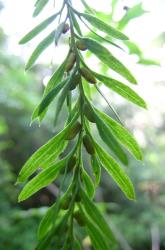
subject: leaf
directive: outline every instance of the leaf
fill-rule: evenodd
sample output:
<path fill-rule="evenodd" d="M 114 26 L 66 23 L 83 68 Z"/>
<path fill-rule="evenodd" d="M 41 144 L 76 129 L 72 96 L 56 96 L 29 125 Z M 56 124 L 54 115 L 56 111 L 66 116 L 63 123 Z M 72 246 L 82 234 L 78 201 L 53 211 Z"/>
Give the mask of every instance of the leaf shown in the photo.
<path fill-rule="evenodd" d="M 43 40 L 42 40 L 33 52 L 31 56 L 28 61 L 27 66 L 26 64 L 25 70 L 27 70 L 31 68 L 40 55 L 54 40 L 54 35 L 55 31 L 53 31 Z"/>
<path fill-rule="evenodd" d="M 43 9 L 49 1 L 50 0 L 41 0 L 37 1 L 35 5 L 35 9 L 33 13 L 33 17 L 36 17 Z"/>
<path fill-rule="evenodd" d="M 79 13 L 79 15 L 86 19 L 91 25 L 107 34 L 117 39 L 124 40 L 128 40 L 128 37 L 119 31 L 108 24 L 104 22 L 98 18 L 94 16 L 84 13 Z"/>
<path fill-rule="evenodd" d="M 126 154 L 110 130 L 102 119 L 100 119 L 100 117 L 96 115 L 95 117 L 96 121 L 97 128 L 99 132 L 100 136 L 102 139 L 106 144 L 109 148 L 109 149 L 113 151 L 113 152 L 116 156 L 123 164 L 128 165 L 128 159 Z"/>
<path fill-rule="evenodd" d="M 69 112 L 68 120 L 70 121 L 74 116 L 77 111 L 79 112 L 80 106 L 80 104 L 79 99 L 78 99 L 72 109 L 70 113 Z"/>
<path fill-rule="evenodd" d="M 91 219 L 97 226 L 100 230 L 102 233 L 103 231 L 106 238 L 111 242 L 115 242 L 115 240 L 113 234 L 110 229 L 106 221 L 96 206 L 88 197 L 82 189 L 81 190 L 80 194 L 82 199 L 83 205 L 87 214 Z"/>
<path fill-rule="evenodd" d="M 88 195 L 91 199 L 93 197 L 95 193 L 95 189 L 93 184 L 93 180 L 92 182 L 91 178 L 85 170 L 83 170 L 82 174 L 82 178 Z"/>
<path fill-rule="evenodd" d="M 55 211 L 56 209 L 57 203 L 53 204 L 50 208 L 49 207 L 45 215 L 42 219 L 39 226 L 38 231 L 38 239 L 41 239 L 42 238 L 47 234 L 51 227 L 54 222 L 54 218 L 57 217 L 57 212 L 55 215 Z"/>
<path fill-rule="evenodd" d="M 127 198 L 131 200 L 136 200 L 134 188 L 132 183 L 130 179 L 123 169 L 121 168 L 109 154 L 105 152 L 106 151 L 95 142 L 96 151 L 99 158 L 103 166 L 112 177 L 117 184 L 123 192 Z"/>
<path fill-rule="evenodd" d="M 123 29 L 129 22 L 129 21 L 133 19 L 141 16 L 147 12 L 148 11 L 145 11 L 142 7 L 142 2 L 139 3 L 131 8 L 128 9 L 128 10 L 121 20 L 119 21 L 118 26 L 119 29 Z"/>
<path fill-rule="evenodd" d="M 87 98 L 91 100 L 92 99 L 91 92 L 91 85 L 83 78 L 82 80 L 83 84 L 83 88 L 86 96 L 87 96 Z"/>
<path fill-rule="evenodd" d="M 115 137 L 131 152 L 138 160 L 142 160 L 142 153 L 138 144 L 135 139 L 128 130 L 121 125 L 117 122 L 104 113 L 100 111 L 97 109 L 95 109 L 100 118 L 101 118 L 112 131 Z"/>
<path fill-rule="evenodd" d="M 93 245 L 95 249 L 105 250 L 109 250 L 110 249 L 108 244 L 107 239 L 106 240 L 104 233 L 106 232 L 101 231 L 96 225 L 86 218 L 87 230 Z"/>
<path fill-rule="evenodd" d="M 56 124 L 58 119 L 58 117 L 62 108 L 63 105 L 68 93 L 68 91 L 70 87 L 72 81 L 72 77 L 66 82 L 65 86 L 62 91 L 57 103 L 56 111 L 55 115 L 54 124 Z"/>
<path fill-rule="evenodd" d="M 41 0 L 36 0 L 35 4 L 33 5 L 36 7 L 40 1 Z"/>
<path fill-rule="evenodd" d="M 59 154 L 63 150 L 65 145 L 64 141 L 60 142 L 61 138 L 63 138 L 63 133 L 59 133 L 59 134 L 50 140 L 44 145 L 35 152 L 24 165 L 19 174 L 17 181 L 17 183 L 22 183 L 38 169 L 41 168 L 41 169 L 45 169 L 49 167 L 51 163 L 55 161 L 55 160 Z"/>
<path fill-rule="evenodd" d="M 70 194 L 70 193 L 72 189 L 73 183 L 73 179 L 72 179 L 67 189 L 62 197 L 59 195 L 57 196 L 56 201 L 47 211 L 45 215 L 42 219 L 39 226 L 38 231 L 38 238 L 39 240 L 45 237 L 48 233 L 52 231 L 51 229 L 54 224 L 55 226 L 60 209 L 62 203 L 63 205 L 64 203 Z M 62 185 L 63 186 L 61 183 L 60 189 L 62 189 Z"/>
<path fill-rule="evenodd" d="M 137 44 L 130 41 L 126 41 L 124 42 L 127 47 L 129 50 L 129 54 L 134 54 L 138 55 L 139 59 L 138 62 L 139 64 L 150 65 L 155 65 L 160 66 L 160 62 L 157 61 L 153 59 L 144 58 L 143 56 L 143 52 L 142 51 L 137 45 Z"/>
<path fill-rule="evenodd" d="M 95 11 L 87 4 L 85 0 L 81 0 L 81 1 L 85 8 L 89 13 L 91 13 L 95 14 Z"/>
<path fill-rule="evenodd" d="M 142 58 L 140 59 L 139 59 L 138 63 L 141 64 L 149 66 L 149 65 L 153 65 L 160 66 L 160 62 L 156 60 L 147 58 Z"/>
<path fill-rule="evenodd" d="M 123 149 L 114 136 L 111 131 L 102 120 L 96 113 L 93 108 L 88 99 L 86 97 L 87 104 L 88 102 L 88 107 L 90 108 L 91 116 L 94 117 L 99 134 L 103 141 L 106 143 L 110 150 L 114 151 L 113 152 L 116 156 L 123 164 L 128 165 L 128 158 L 126 154 Z"/>
<path fill-rule="evenodd" d="M 51 23 L 53 22 L 58 15 L 60 13 L 56 13 L 45 20 L 38 25 L 28 33 L 20 40 L 19 44 L 24 44 L 31 40 L 36 36 L 42 31 Z"/>
<path fill-rule="evenodd" d="M 72 21 L 75 29 L 80 36 L 82 36 L 82 33 L 80 28 L 79 23 L 78 23 L 76 18 L 75 15 L 74 16 L 71 12 Z"/>
<path fill-rule="evenodd" d="M 44 145 L 37 150 L 27 161 L 22 168 L 19 174 L 18 178 L 17 183 L 19 183 L 23 182 L 36 171 L 39 167 L 44 168 L 46 168 L 50 166 L 50 165 L 56 158 L 63 149 L 65 142 L 63 141 L 66 135 L 77 119 L 78 118 L 78 114 L 76 113 L 71 122 L 59 133 L 50 140 Z"/>
<path fill-rule="evenodd" d="M 65 24 L 65 22 L 63 22 L 59 24 L 55 32 L 55 44 L 57 45 L 59 40 L 64 28 Z"/>
<path fill-rule="evenodd" d="M 49 247 L 53 237 L 52 233 L 51 232 L 42 239 L 38 242 L 36 247 L 35 250 L 44 250 Z"/>
<path fill-rule="evenodd" d="M 145 102 L 136 92 L 126 85 L 114 79 L 110 78 L 106 76 L 101 75 L 95 72 L 93 72 L 97 79 L 106 85 L 106 86 L 114 91 L 126 99 L 141 107 L 146 108 L 147 108 L 147 106 Z"/>
<path fill-rule="evenodd" d="M 125 41 L 124 43 L 127 47 L 129 50 L 129 54 L 135 54 L 139 56 L 140 57 L 142 57 L 143 54 L 141 50 L 137 45 L 137 44 L 131 41 Z"/>
<path fill-rule="evenodd" d="M 70 214 L 70 211 L 68 211 L 62 218 L 59 222 L 59 223 L 54 226 L 52 230 L 47 234 L 49 235 L 47 235 L 39 241 L 36 248 L 34 249 L 37 250 L 43 250 L 47 249 L 51 244 L 52 246 L 52 241 L 55 244 L 60 241 L 61 238 L 55 236 L 58 235 L 62 235 L 62 231 L 63 231 L 67 224 L 68 218 Z"/>
<path fill-rule="evenodd" d="M 132 83 L 136 84 L 137 83 L 136 80 L 127 68 L 116 58 L 109 52 L 107 48 L 103 47 L 102 45 L 95 41 L 91 39 L 87 38 L 84 38 L 82 39 L 89 50 L 93 53 L 106 65 L 110 68 L 117 72 L 118 73 L 126 79 Z"/>
<path fill-rule="evenodd" d="M 19 202 L 25 200 L 41 189 L 47 186 L 54 181 L 57 176 L 59 172 L 65 165 L 67 163 L 68 157 L 65 157 L 65 158 L 56 163 L 53 164 L 46 169 L 42 171 L 25 185 L 18 198 Z"/>
<path fill-rule="evenodd" d="M 74 246 L 73 250 L 82 250 L 82 249 L 79 239 L 76 239 L 75 237 L 74 242 Z"/>
<path fill-rule="evenodd" d="M 111 13 L 112 17 L 115 11 L 116 6 L 118 3 L 118 1 L 116 0 L 112 0 L 111 2 L 112 14 Z"/>
<path fill-rule="evenodd" d="M 94 175 L 95 175 L 95 180 L 96 186 L 98 186 L 100 182 L 101 174 L 101 168 L 100 163 L 95 155 L 94 155 L 92 156 L 91 157 L 91 163 Z"/>
<path fill-rule="evenodd" d="M 91 31 L 88 35 L 88 37 L 97 41 L 102 44 L 103 43 L 108 43 L 125 52 L 125 51 L 122 47 L 117 44 L 113 42 L 112 43 L 112 38 L 108 36 L 102 37 L 104 36 L 98 35 L 100 34 L 93 32 L 95 31 Z M 129 40 L 125 40 L 124 43 L 127 41 Z M 89 51 L 88 52 L 89 54 Z"/>
<path fill-rule="evenodd" d="M 107 239 L 103 233 L 89 218 L 84 212 L 80 204 L 80 210 L 86 225 L 86 228 L 92 242 L 90 243 L 92 243 L 91 245 L 95 248 L 93 249 L 98 249 L 109 250 L 109 243 Z"/>
<path fill-rule="evenodd" d="M 57 69 L 52 76 L 47 85 L 44 91 L 44 96 L 45 96 L 59 83 L 62 79 L 64 75 L 66 63 L 67 63 L 67 59 L 68 55 L 63 62 Z"/>
<path fill-rule="evenodd" d="M 65 59 L 63 63 L 60 66 L 55 72 L 52 76 L 47 85 L 44 91 L 43 98 L 47 96 L 49 92 L 51 92 L 57 85 L 62 79 L 62 78 L 64 74 L 66 62 L 67 60 Z M 31 120 L 31 123 L 38 117 L 39 107 L 41 103 L 38 105 L 37 106 L 33 112 Z M 40 118 L 41 121 L 44 117 L 46 113 L 46 111 L 42 114 L 42 118 Z M 56 92 L 55 89 L 54 92 Z"/>
<path fill-rule="evenodd" d="M 40 105 L 38 107 L 38 116 L 40 116 L 50 104 L 61 90 L 63 88 L 67 81 L 67 79 L 64 80 L 51 90 L 48 94 L 42 101 Z"/>

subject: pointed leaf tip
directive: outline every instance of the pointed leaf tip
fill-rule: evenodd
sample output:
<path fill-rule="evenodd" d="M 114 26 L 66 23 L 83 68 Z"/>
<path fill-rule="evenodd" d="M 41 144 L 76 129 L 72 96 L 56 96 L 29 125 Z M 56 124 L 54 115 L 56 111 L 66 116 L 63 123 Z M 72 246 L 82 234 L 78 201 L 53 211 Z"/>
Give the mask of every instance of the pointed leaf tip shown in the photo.
<path fill-rule="evenodd" d="M 103 149 L 95 142 L 95 146 L 97 154 L 103 166 L 106 170 L 112 177 L 116 183 L 120 188 L 128 199 L 132 200 L 136 200 L 136 197 L 134 187 L 129 177 L 126 173 L 123 168 L 122 169 L 115 160 Z"/>

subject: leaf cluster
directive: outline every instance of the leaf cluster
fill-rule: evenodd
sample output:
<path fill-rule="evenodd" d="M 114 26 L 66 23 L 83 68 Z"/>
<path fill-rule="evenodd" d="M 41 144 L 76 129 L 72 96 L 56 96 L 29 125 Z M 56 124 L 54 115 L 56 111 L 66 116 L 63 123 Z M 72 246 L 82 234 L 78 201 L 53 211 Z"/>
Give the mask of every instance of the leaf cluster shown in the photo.
<path fill-rule="evenodd" d="M 104 46 L 105 38 L 100 36 L 94 31 L 95 38 L 92 39 L 84 36 L 81 30 L 81 25 L 91 26 L 90 30 L 94 29 L 102 32 L 108 35 L 108 42 L 117 47 L 116 40 L 125 41 L 129 38 L 118 30 L 108 24 L 97 17 L 94 10 L 83 0 L 80 0 L 84 6 L 86 11 L 82 13 L 76 10 L 70 0 L 64 0 L 59 12 L 49 17 L 37 26 L 21 39 L 20 43 L 23 44 L 34 38 L 56 19 L 59 18 L 59 25 L 42 41 L 41 41 L 32 54 L 25 68 L 30 69 L 34 64 L 40 55 L 49 45 L 53 43 L 58 46 L 61 36 L 65 36 L 65 33 L 69 33 L 69 48 L 65 60 L 53 74 L 44 91 L 42 100 L 35 109 L 32 116 L 32 121 L 37 118 L 41 122 L 44 118 L 49 107 L 53 100 L 58 97 L 55 118 L 55 125 L 58 121 L 58 117 L 62 109 L 65 101 L 68 109 L 68 117 L 65 122 L 64 129 L 56 135 L 34 153 L 24 165 L 18 177 L 18 184 L 27 181 L 19 196 L 19 201 L 23 201 L 41 189 L 52 183 L 58 178 L 62 179 L 59 189 L 59 194 L 55 202 L 48 210 L 40 224 L 38 232 L 39 243 L 36 249 L 53 249 L 53 245 L 58 249 L 82 249 L 81 237 L 75 230 L 75 225 L 82 228 L 89 235 L 94 249 L 109 249 L 114 244 L 115 240 L 110 228 L 106 221 L 97 208 L 93 201 L 96 188 L 99 185 L 101 176 L 101 170 L 103 167 L 113 179 L 128 199 L 135 200 L 135 192 L 131 180 L 120 163 L 127 165 L 128 161 L 127 150 L 138 160 L 142 160 L 142 153 L 135 139 L 127 129 L 119 122 L 95 107 L 92 100 L 89 96 L 90 88 L 95 88 L 100 92 L 99 86 L 103 84 L 124 98 L 143 108 L 146 108 L 146 103 L 136 92 L 124 83 L 93 71 L 86 63 L 83 53 L 88 50 L 99 59 L 100 62 L 117 73 L 133 85 L 138 83 L 128 68 L 118 59 L 113 55 L 111 51 Z M 94 137 L 92 131 L 93 125 L 95 125 L 102 140 L 107 145 L 107 150 L 100 146 Z M 34 16 L 38 15 L 49 1 L 38 0 L 35 5 Z M 92 176 L 83 161 L 82 152 L 86 154 L 90 160 Z M 70 141 L 73 141 L 71 150 L 67 153 L 67 149 Z M 70 180 L 67 189 L 64 189 L 67 177 Z M 73 98 L 73 92 L 77 96 L 76 103 Z M 67 13 L 63 21 L 61 18 L 63 13 Z M 100 40 L 96 40 L 98 35 Z"/>

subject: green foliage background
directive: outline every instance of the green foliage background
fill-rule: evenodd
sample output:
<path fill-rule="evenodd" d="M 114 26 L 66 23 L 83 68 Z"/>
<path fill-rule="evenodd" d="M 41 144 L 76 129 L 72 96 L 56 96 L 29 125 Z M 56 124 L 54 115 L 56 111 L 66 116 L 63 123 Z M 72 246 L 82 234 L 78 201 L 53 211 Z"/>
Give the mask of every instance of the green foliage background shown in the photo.
<path fill-rule="evenodd" d="M 1 28 L 0 37 L 1 48 L 0 57 L 1 72 L 0 119 L 0 177 L 0 198 L 1 202 L 0 207 L 0 249 L 23 250 L 34 249 L 36 242 L 36 232 L 38 224 L 46 209 L 53 201 L 54 195 L 47 189 L 30 199 L 23 204 L 17 204 L 17 196 L 20 191 L 18 187 L 14 186 L 17 174 L 22 164 L 35 150 L 52 136 L 52 129 L 51 125 L 53 118 L 49 112 L 48 121 L 43 124 L 39 130 L 36 124 L 31 127 L 28 126 L 33 108 L 41 98 L 42 88 L 38 83 L 38 75 L 43 70 L 42 66 L 37 66 L 32 73 L 24 75 L 24 63 L 20 58 L 10 55 L 5 52 L 5 47 L 7 43 L 7 38 Z M 165 203 L 165 196 L 163 191 L 165 184 L 165 177 L 163 172 L 165 160 L 164 153 L 165 145 L 164 141 L 165 136 L 163 131 L 164 125 L 164 118 L 162 114 L 163 123 L 162 127 L 157 128 L 152 126 L 143 128 L 145 134 L 148 139 L 144 149 L 144 165 L 141 165 L 131 159 L 131 168 L 129 168 L 130 176 L 133 178 L 134 184 L 137 190 L 138 202 L 134 203 L 127 201 L 104 173 L 102 178 L 101 185 L 97 193 L 97 200 L 105 203 L 100 204 L 101 211 L 106 213 L 107 220 L 111 221 L 120 243 L 119 249 L 129 249 L 127 245 L 130 245 L 135 250 L 146 249 L 151 249 L 151 231 L 155 230 L 159 232 L 160 242 L 160 249 L 165 249 L 165 235 L 164 231 L 165 219 L 164 211 Z M 133 117 L 136 110 L 125 103 L 124 105 L 118 106 L 118 111 L 124 119 L 133 122 Z M 124 21 L 120 26 L 124 26 Z M 152 143 L 150 138 L 152 135 Z"/>

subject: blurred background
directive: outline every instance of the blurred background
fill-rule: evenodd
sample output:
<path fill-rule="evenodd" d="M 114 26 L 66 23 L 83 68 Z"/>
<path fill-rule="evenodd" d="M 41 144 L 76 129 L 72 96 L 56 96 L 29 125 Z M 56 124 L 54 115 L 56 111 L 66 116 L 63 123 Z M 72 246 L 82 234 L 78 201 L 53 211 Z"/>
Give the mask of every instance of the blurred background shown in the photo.
<path fill-rule="evenodd" d="M 132 178 L 137 194 L 137 202 L 131 202 L 126 200 L 109 176 L 103 172 L 101 184 L 97 191 L 96 200 L 100 202 L 100 208 L 105 214 L 120 244 L 115 250 L 161 250 L 165 249 L 165 130 L 165 74 L 165 20 L 164 16 L 165 8 L 165 0 L 154 1 L 148 0 L 139 1 L 133 0 L 92 1 L 87 1 L 95 8 L 98 16 L 125 32 L 129 37 L 131 42 L 121 45 L 127 53 L 112 48 L 114 54 L 124 62 L 133 72 L 139 83 L 134 89 L 145 99 L 148 105 L 148 110 L 141 109 L 123 99 L 104 87 L 102 90 L 108 99 L 117 111 L 126 127 L 135 135 L 144 152 L 144 159 L 143 163 L 135 161 L 132 157 L 126 170 Z M 34 26 L 54 11 L 52 0 L 41 16 L 33 20 L 32 15 L 34 0 L 27 1 L 17 0 L 11 1 L 7 0 L 1 1 L 0 6 L 0 139 L 0 250 L 33 250 L 37 241 L 36 234 L 38 225 L 47 208 L 55 201 L 56 190 L 51 187 L 44 189 L 23 203 L 18 204 L 16 200 L 22 186 L 15 186 L 16 177 L 22 165 L 31 154 L 54 134 L 53 127 L 53 121 L 55 101 L 45 120 L 39 128 L 37 122 L 29 127 L 32 111 L 41 98 L 44 87 L 51 74 L 62 60 L 67 50 L 68 35 L 61 39 L 61 44 L 58 48 L 50 47 L 42 54 L 34 68 L 28 72 L 24 71 L 25 63 L 36 45 L 43 37 L 38 37 L 26 45 L 22 46 L 18 45 L 20 38 Z M 97 60 L 86 53 L 89 64 L 94 65 L 94 70 L 98 69 L 109 74 L 105 68 L 97 64 Z M 93 91 L 96 104 L 109 113 L 109 109 L 99 95 Z M 63 117 L 66 113 L 65 107 L 55 131 L 59 131 L 63 125 Z M 74 0 L 75 7 L 82 10 L 82 6 Z M 88 31 L 84 27 L 84 33 Z"/>

